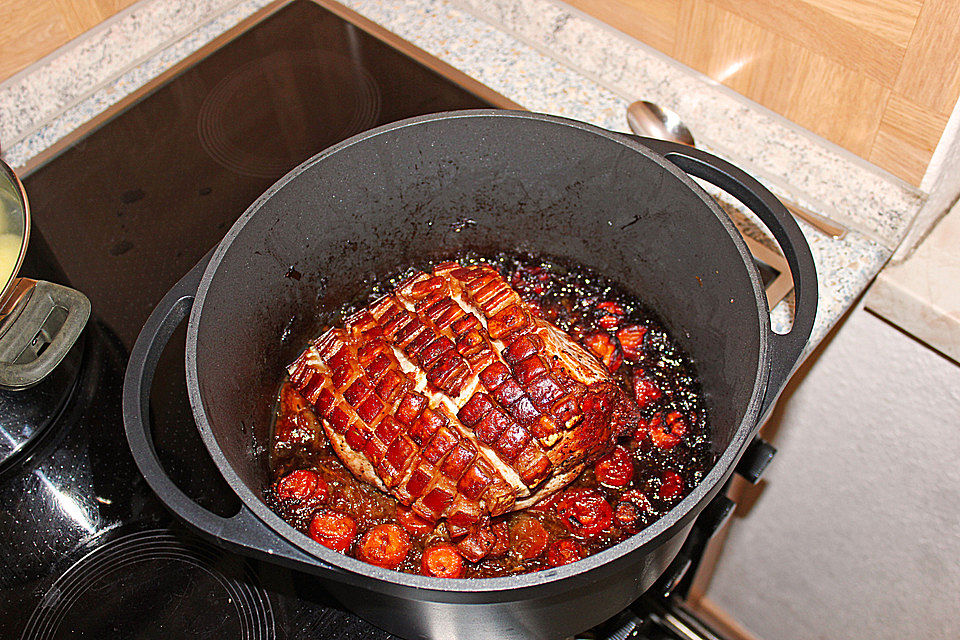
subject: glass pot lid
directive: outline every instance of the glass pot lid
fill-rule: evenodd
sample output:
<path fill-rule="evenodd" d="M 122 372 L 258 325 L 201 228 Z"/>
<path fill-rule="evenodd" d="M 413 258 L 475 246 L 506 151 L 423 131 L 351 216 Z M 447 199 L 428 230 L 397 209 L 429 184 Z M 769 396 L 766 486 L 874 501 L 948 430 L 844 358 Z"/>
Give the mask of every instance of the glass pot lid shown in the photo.
<path fill-rule="evenodd" d="M 24 189 L 18 178 L 6 163 L 0 160 L 0 318 L 5 314 L 4 304 L 13 286 L 15 278 L 25 254 L 29 235 L 29 209 Z"/>

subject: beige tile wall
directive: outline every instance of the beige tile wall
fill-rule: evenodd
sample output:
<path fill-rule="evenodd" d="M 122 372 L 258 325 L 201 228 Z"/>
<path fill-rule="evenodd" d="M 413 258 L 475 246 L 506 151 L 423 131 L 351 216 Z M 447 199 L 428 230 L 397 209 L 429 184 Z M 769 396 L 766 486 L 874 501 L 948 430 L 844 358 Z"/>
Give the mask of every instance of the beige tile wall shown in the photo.
<path fill-rule="evenodd" d="M 566 0 L 570 4 L 652 46 L 917 186 L 920 182 L 960 92 L 960 0 Z"/>

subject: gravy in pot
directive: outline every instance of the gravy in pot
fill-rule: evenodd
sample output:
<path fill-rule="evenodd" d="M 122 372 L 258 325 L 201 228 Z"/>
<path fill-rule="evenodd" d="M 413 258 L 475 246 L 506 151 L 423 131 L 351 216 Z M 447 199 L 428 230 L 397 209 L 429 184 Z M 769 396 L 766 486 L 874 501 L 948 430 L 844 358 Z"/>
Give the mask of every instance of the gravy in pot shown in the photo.
<path fill-rule="evenodd" d="M 605 278 L 589 270 L 530 255 L 502 254 L 493 257 L 461 256 L 460 264 L 481 261 L 494 266 L 535 314 L 560 328 L 603 363 L 613 380 L 638 403 L 641 417 L 637 428 L 617 439 L 616 445 L 562 489 L 528 508 L 489 518 L 469 528 L 423 518 L 390 495 L 355 477 L 336 456 L 313 408 L 287 380 L 280 388 L 271 442 L 271 466 L 275 481 L 268 493 L 268 503 L 288 523 L 330 548 L 386 568 L 441 577 L 495 577 L 529 572 L 573 562 L 621 542 L 658 519 L 692 490 L 714 463 L 705 409 L 693 365 L 666 333 L 661 323 L 636 299 Z M 392 289 L 400 277 L 380 282 L 358 307 Z"/>

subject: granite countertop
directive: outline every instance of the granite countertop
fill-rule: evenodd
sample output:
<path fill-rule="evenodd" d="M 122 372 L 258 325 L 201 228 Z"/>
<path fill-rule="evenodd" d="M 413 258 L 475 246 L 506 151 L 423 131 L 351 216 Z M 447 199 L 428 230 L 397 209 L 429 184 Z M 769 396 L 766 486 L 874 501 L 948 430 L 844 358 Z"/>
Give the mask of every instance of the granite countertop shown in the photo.
<path fill-rule="evenodd" d="M 850 231 L 838 241 L 801 223 L 818 268 L 820 296 L 816 323 L 809 352 L 852 305 L 889 258 L 923 202 L 923 196 L 890 176 L 607 26 L 552 0 L 343 0 L 341 4 L 374 21 L 528 109 L 577 119 L 615 130 L 626 131 L 625 108 L 633 100 L 644 97 L 679 112 L 705 148 L 746 169 L 777 194 L 846 225 Z M 89 33 L 0 85 L 0 137 L 5 161 L 16 167 L 25 165 L 55 142 L 270 2 L 266 0 L 204 0 L 198 1 L 142 0 Z M 790 323 L 786 301 L 773 314 L 774 329 L 781 330 Z M 726 206 L 742 211 L 734 201 L 724 198 Z M 749 232 L 764 237 L 756 227 Z"/>

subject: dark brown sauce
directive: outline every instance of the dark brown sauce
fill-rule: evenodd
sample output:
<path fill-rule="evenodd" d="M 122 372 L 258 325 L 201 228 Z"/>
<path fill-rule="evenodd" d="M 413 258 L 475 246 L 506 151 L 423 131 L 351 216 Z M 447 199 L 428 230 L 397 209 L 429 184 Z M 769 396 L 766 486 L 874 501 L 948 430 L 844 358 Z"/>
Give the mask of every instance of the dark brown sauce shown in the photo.
<path fill-rule="evenodd" d="M 582 267 L 567 267 L 559 262 L 530 255 L 502 254 L 481 259 L 497 268 L 533 309 L 588 347 L 607 353 L 614 379 L 629 393 L 634 394 L 633 377 L 640 375 L 651 381 L 661 394 L 641 407 L 644 422 L 633 437 L 621 438 L 620 445 L 627 451 L 634 470 L 632 480 L 620 489 L 599 483 L 594 465 L 588 465 L 582 474 L 557 496 L 578 488 L 598 491 L 617 513 L 637 516 L 633 523 L 615 520 L 602 532 L 592 537 L 575 536 L 565 524 L 553 499 L 494 520 L 505 520 L 511 533 L 509 551 L 500 557 L 486 557 L 476 564 L 464 561 L 463 577 L 496 577 L 539 570 L 551 566 L 546 551 L 526 560 L 522 556 L 524 521 L 534 519 L 544 527 L 549 543 L 570 538 L 580 544 L 586 557 L 621 542 L 657 520 L 692 490 L 715 463 L 702 396 L 691 361 L 668 336 L 662 324 L 641 302 L 608 279 Z M 351 555 L 364 532 L 377 525 L 396 522 L 397 500 L 354 478 L 333 452 L 318 424 L 286 413 L 284 403 L 280 401 L 271 440 L 271 466 L 275 481 L 300 468 L 317 472 L 330 489 L 323 504 L 289 504 L 268 490 L 268 503 L 290 524 L 306 534 L 317 506 L 349 514 L 357 522 L 357 533 Z M 427 534 L 411 535 L 411 551 L 396 570 L 419 574 L 423 550 L 440 542 L 451 542 L 444 523 Z M 375 284 L 352 308 L 359 307 L 394 287 L 403 273 Z M 626 351 L 616 337 L 625 326 L 645 328 L 639 345 L 624 332 Z M 669 478 L 671 472 L 682 478 L 682 488 L 670 495 Z M 662 428 L 678 417 L 683 424 L 673 423 L 682 437 Z M 459 256 L 461 264 L 481 260 L 477 255 Z M 618 507 L 624 501 L 633 503 L 634 508 Z M 651 423 L 659 438 L 650 433 Z M 296 393 L 291 387 L 281 393 Z"/>

